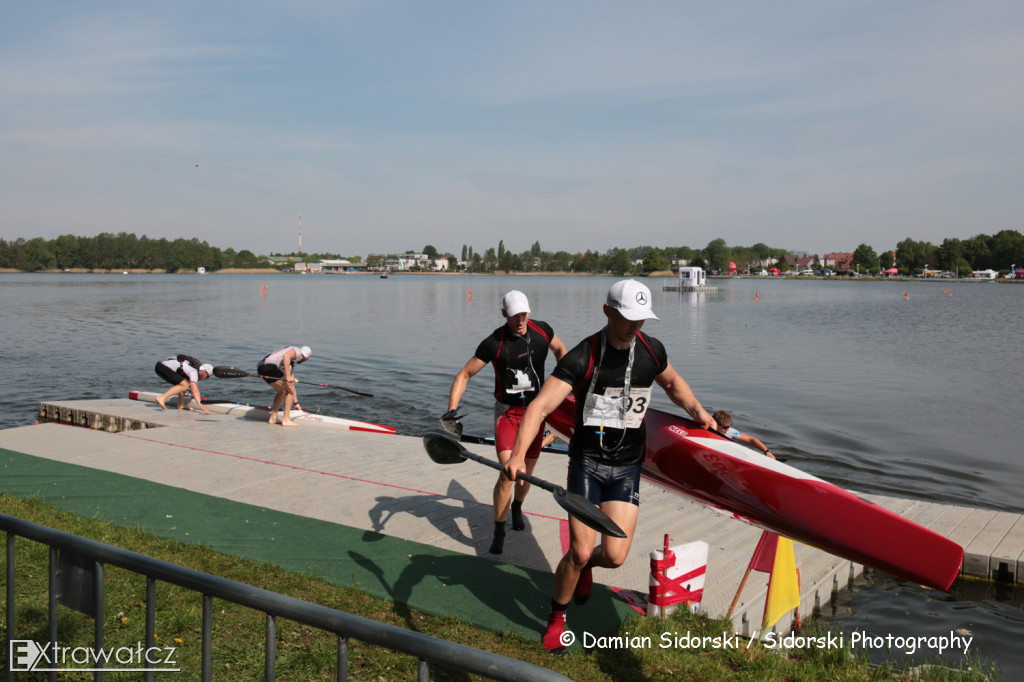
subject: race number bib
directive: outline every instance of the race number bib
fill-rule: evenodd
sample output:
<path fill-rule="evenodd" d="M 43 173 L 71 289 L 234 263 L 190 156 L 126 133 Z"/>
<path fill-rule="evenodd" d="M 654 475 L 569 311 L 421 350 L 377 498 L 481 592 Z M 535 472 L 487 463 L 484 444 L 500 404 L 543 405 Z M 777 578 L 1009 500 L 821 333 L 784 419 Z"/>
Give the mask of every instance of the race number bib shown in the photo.
<path fill-rule="evenodd" d="M 647 409 L 650 403 L 651 388 L 631 387 L 628 397 L 623 398 L 621 388 L 608 388 L 604 395 L 588 394 L 585 402 L 583 418 L 586 426 L 622 429 L 635 429 L 641 426 Z"/>
<path fill-rule="evenodd" d="M 506 389 L 506 393 L 513 395 L 517 395 L 536 390 L 530 376 L 522 370 L 515 369 L 507 371 L 506 375 L 507 379 Z"/>

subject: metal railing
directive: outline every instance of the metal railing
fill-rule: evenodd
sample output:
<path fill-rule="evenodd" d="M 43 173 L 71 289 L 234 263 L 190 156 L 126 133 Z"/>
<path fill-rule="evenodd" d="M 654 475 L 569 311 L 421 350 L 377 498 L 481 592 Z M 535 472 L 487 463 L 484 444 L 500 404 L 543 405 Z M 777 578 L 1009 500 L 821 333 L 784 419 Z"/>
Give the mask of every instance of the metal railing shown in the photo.
<path fill-rule="evenodd" d="M 20 536 L 49 546 L 49 639 L 53 647 L 57 645 L 57 600 L 73 600 L 72 607 L 94 617 L 94 651 L 103 648 L 104 565 L 111 565 L 146 576 L 146 642 L 153 642 L 156 632 L 156 589 L 158 580 L 202 594 L 202 680 L 212 680 L 212 599 L 222 599 L 266 614 L 265 661 L 265 680 L 275 680 L 276 638 L 276 619 L 280 617 L 337 635 L 337 680 L 346 680 L 348 675 L 348 643 L 350 638 L 414 656 L 418 659 L 418 680 L 429 680 L 431 663 L 497 680 L 550 681 L 570 679 L 554 671 L 521 661 L 411 631 L 201 572 L 6 515 L 0 513 L 0 529 L 6 532 L 6 633 L 8 642 L 15 640 L 15 539 Z M 7 679 L 14 680 L 14 661 L 8 656 Z M 156 671 L 151 665 L 145 672 L 145 679 L 152 680 Z M 95 670 L 93 679 L 102 680 L 102 670 Z M 56 670 L 51 670 L 50 679 L 56 680 Z"/>

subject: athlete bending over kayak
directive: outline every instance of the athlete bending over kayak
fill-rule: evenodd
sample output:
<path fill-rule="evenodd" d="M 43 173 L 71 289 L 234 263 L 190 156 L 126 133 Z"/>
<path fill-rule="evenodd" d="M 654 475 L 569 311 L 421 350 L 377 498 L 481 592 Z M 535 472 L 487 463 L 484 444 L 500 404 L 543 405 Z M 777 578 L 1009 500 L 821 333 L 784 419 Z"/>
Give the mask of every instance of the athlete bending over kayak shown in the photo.
<path fill-rule="evenodd" d="M 592 567 L 615 568 L 626 562 L 639 512 L 639 480 L 646 449 L 646 427 L 644 419 L 655 382 L 671 399 L 706 429 L 715 429 L 715 422 L 694 395 L 689 385 L 669 363 L 663 343 L 640 332 L 646 319 L 658 319 L 652 310 L 650 289 L 635 280 L 623 280 L 612 285 L 603 308 L 608 321 L 605 328 L 573 347 L 558 364 L 527 411 L 504 473 L 510 480 L 526 470 L 524 462 L 529 436 L 573 391 L 576 399 L 575 430 L 569 446 L 568 491 L 584 496 L 604 511 L 627 535 L 621 539 L 603 535 L 599 546 L 594 546 L 597 532 L 570 516 L 570 547 L 557 566 L 547 627 L 542 639 L 545 650 L 556 654 L 566 651 L 562 639 L 569 599 L 583 605 L 592 592 Z"/>
<path fill-rule="evenodd" d="M 440 418 L 444 428 L 455 436 L 462 435 L 456 412 L 469 380 L 489 363 L 493 365 L 495 374 L 494 391 L 495 445 L 499 462 L 504 465 L 521 428 L 520 424 L 526 408 L 539 392 L 545 371 L 545 363 L 549 348 L 557 361 L 565 355 L 566 347 L 546 322 L 531 319 L 528 298 L 521 292 L 514 290 L 505 295 L 502 302 L 502 314 L 506 322 L 480 342 L 473 356 L 456 375 L 451 386 L 447 412 Z M 494 520 L 494 534 L 489 552 L 495 554 L 503 553 L 506 520 L 511 509 L 514 530 L 525 530 L 521 508 L 530 486 L 522 481 L 516 485 L 513 499 L 513 481 L 500 474 L 493 490 Z M 524 472 L 532 473 L 545 440 L 540 423 L 532 429 L 525 456 Z"/>
<path fill-rule="evenodd" d="M 276 392 L 268 420 L 269 424 L 277 424 L 277 411 L 283 406 L 283 414 L 281 422 L 282 427 L 293 427 L 298 425 L 290 418 L 291 409 L 301 409 L 298 402 L 293 371 L 294 365 L 303 363 L 311 357 L 311 350 L 309 346 L 290 346 L 275 351 L 267 355 L 258 363 L 257 372 Z"/>
<path fill-rule="evenodd" d="M 173 396 L 178 396 L 177 409 L 182 410 L 186 409 L 186 393 L 191 389 L 192 396 L 205 414 L 210 414 L 203 404 L 198 382 L 207 378 L 212 375 L 213 369 L 211 365 L 202 363 L 197 359 L 191 356 L 180 354 L 174 357 L 167 358 L 157 363 L 155 367 L 156 374 L 168 383 L 172 384 L 172 388 L 156 398 L 156 402 L 164 409 L 166 401 Z"/>

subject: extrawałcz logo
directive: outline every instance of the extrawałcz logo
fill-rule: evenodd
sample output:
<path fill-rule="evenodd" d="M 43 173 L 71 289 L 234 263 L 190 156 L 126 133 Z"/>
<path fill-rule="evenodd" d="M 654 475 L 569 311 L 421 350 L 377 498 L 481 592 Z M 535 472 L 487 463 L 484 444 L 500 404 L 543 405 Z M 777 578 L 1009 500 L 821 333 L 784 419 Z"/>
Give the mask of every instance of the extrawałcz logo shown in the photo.
<path fill-rule="evenodd" d="M 62 671 L 96 672 L 101 670 L 116 671 L 180 671 L 175 661 L 176 647 L 146 647 L 140 643 L 135 646 L 125 646 L 108 649 L 95 649 L 91 647 L 74 647 L 62 646 L 49 642 L 42 644 L 32 640 L 9 640 L 8 663 L 12 672 L 39 672 Z"/>

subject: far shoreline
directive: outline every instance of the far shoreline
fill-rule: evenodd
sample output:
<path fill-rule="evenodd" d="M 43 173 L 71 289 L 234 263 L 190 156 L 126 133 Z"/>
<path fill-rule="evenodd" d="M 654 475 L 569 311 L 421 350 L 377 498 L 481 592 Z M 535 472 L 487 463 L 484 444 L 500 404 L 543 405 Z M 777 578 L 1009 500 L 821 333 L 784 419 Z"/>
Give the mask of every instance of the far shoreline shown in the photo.
<path fill-rule="evenodd" d="M 784 275 L 772 276 L 750 275 L 707 275 L 709 280 L 714 279 L 772 281 L 849 281 L 917 283 L 936 282 L 1024 284 L 1024 280 L 1019 280 L 1009 277 L 1001 277 L 993 279 L 932 277 L 926 278 L 907 275 L 899 275 L 886 277 L 863 275 L 854 278 L 837 276 L 792 276 Z M 676 278 L 675 274 L 668 270 L 639 274 L 617 275 L 610 273 L 533 271 L 529 272 L 497 270 L 489 273 L 438 271 L 391 271 L 386 274 L 398 277 L 414 275 L 486 277 L 493 276 L 561 277 L 628 277 L 660 279 Z M 12 268 L 0 268 L 0 274 L 84 274 L 107 275 L 158 275 L 167 274 L 178 275 L 201 274 L 188 270 L 168 273 L 165 269 L 146 269 L 140 268 L 118 269 L 98 269 L 72 268 L 65 270 L 51 269 L 28 272 Z M 341 273 L 318 273 L 281 270 L 274 268 L 227 268 L 207 272 L 202 275 L 235 274 L 274 275 L 286 275 L 309 274 L 329 276 L 382 276 L 384 271 L 368 271 Z"/>

